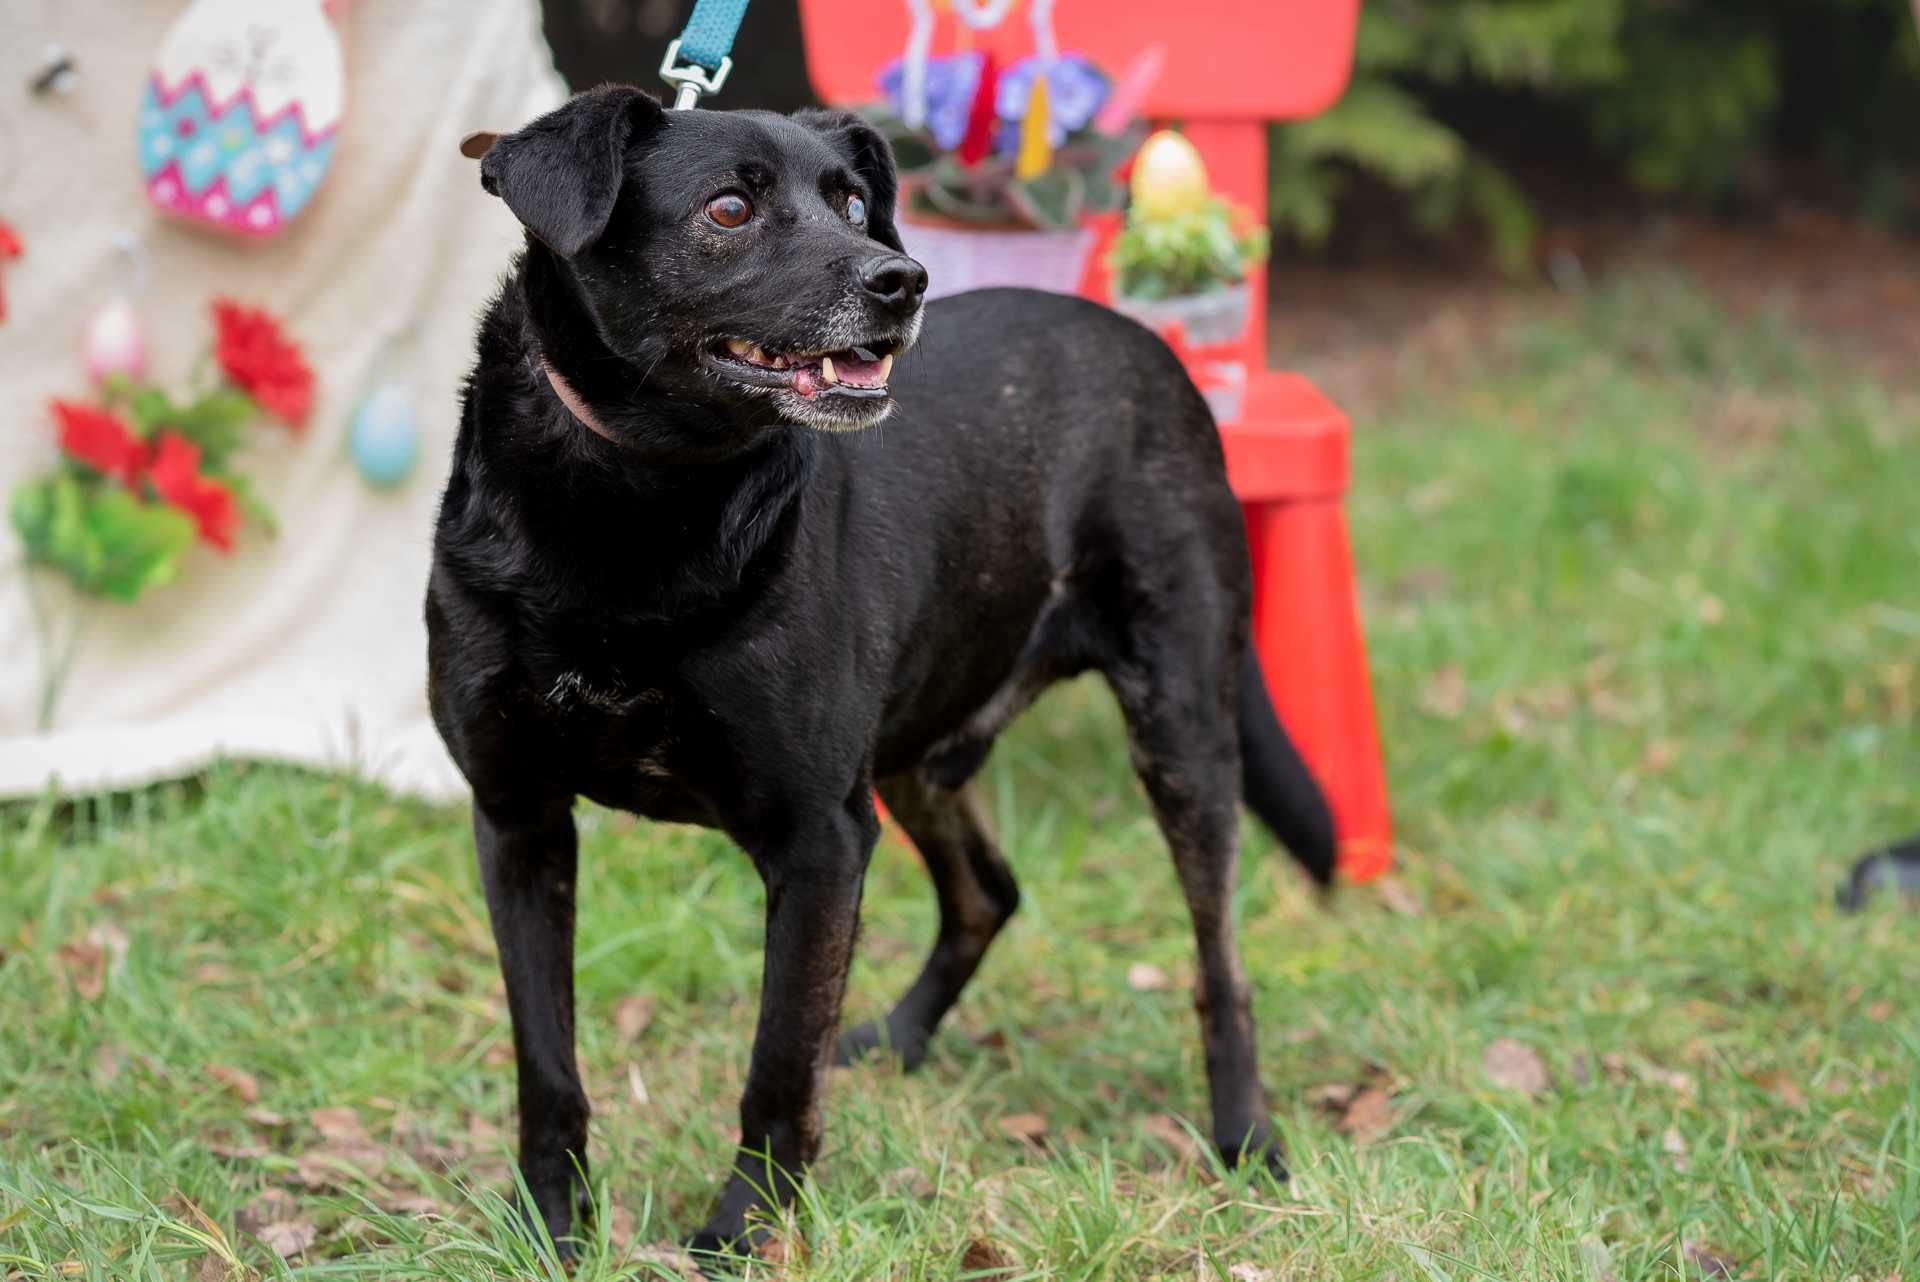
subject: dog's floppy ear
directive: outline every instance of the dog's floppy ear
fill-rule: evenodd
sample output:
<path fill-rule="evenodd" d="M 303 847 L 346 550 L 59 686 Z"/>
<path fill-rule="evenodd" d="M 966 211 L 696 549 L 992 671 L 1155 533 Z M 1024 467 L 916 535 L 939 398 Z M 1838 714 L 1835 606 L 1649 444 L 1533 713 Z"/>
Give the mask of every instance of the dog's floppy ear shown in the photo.
<path fill-rule="evenodd" d="M 631 86 L 608 85 L 583 93 L 516 132 L 497 138 L 481 158 L 481 183 L 487 191 L 502 198 L 518 219 L 539 239 L 563 257 L 572 258 L 597 240 L 606 228 L 621 189 L 627 144 L 643 130 L 664 121 L 664 110 L 654 98 Z"/>
<path fill-rule="evenodd" d="M 894 159 L 889 145 L 880 133 L 855 114 L 848 112 L 809 109 L 794 113 L 794 120 L 824 135 L 848 159 L 853 169 L 867 183 L 870 194 L 867 217 L 867 234 L 895 251 L 905 252 L 895 224 L 898 183 Z"/>

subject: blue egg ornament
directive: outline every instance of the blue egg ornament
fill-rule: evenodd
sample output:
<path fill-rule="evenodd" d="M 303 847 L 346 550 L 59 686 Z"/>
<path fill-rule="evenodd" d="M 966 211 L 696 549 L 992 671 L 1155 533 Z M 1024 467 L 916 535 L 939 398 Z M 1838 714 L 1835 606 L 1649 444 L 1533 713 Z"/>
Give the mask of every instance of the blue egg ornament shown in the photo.
<path fill-rule="evenodd" d="M 418 429 L 411 404 L 404 390 L 397 385 L 387 384 L 377 388 L 363 400 L 355 412 L 350 425 L 349 450 L 356 467 L 366 481 L 377 488 L 393 488 L 405 481 L 414 469 L 419 453 Z"/>

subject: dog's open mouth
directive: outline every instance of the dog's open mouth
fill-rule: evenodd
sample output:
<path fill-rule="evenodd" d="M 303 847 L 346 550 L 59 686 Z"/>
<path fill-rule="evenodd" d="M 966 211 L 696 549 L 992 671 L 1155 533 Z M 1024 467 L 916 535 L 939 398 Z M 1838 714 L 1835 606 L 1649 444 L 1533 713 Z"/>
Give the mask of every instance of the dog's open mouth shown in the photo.
<path fill-rule="evenodd" d="M 859 400 L 882 400 L 888 396 L 888 380 L 898 343 L 887 339 L 830 352 L 780 352 L 740 338 L 717 340 L 709 352 L 715 366 L 728 376 L 748 385 L 790 389 L 809 401 L 822 396 L 844 397 Z"/>

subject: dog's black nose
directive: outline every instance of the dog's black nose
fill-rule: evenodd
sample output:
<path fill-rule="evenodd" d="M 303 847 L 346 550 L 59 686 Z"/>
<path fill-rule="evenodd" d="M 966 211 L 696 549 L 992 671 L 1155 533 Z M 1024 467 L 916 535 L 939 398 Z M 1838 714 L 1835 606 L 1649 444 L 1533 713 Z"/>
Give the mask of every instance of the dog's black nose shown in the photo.
<path fill-rule="evenodd" d="M 861 269 L 862 284 L 869 294 L 893 307 L 904 310 L 916 305 L 926 290 L 928 279 L 925 267 L 911 258 L 896 253 L 871 259 Z"/>

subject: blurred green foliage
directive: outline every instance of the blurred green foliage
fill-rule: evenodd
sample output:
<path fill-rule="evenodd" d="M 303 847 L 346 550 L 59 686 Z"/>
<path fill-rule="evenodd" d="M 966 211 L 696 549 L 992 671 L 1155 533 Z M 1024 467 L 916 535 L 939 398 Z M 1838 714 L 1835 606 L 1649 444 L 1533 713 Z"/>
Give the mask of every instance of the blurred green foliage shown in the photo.
<path fill-rule="evenodd" d="M 1920 45 L 1910 0 L 1367 0 L 1362 9 L 1351 88 L 1337 106 L 1318 118 L 1275 128 L 1271 164 L 1271 217 L 1278 233 L 1311 246 L 1327 241 L 1360 175 L 1403 196 L 1410 221 L 1432 231 L 1473 219 L 1502 263 L 1516 269 L 1528 262 L 1536 221 L 1521 165 L 1503 166 L 1484 139 L 1525 135 L 1530 158 L 1552 153 L 1605 166 L 1644 195 L 1720 207 L 1761 204 L 1793 187 L 1889 223 L 1912 222 L 1920 208 L 1920 130 Z"/>

